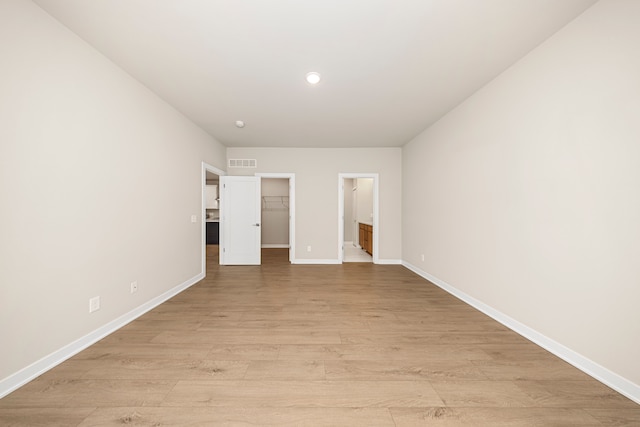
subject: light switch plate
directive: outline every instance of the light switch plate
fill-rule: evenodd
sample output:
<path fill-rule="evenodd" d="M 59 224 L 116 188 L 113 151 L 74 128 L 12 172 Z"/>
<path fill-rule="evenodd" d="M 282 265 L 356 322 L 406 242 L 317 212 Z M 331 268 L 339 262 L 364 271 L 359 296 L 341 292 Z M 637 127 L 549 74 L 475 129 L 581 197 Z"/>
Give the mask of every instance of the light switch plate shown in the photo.
<path fill-rule="evenodd" d="M 89 312 L 91 313 L 96 311 L 100 309 L 100 298 L 101 297 L 97 296 L 92 298 L 89 300 Z"/>

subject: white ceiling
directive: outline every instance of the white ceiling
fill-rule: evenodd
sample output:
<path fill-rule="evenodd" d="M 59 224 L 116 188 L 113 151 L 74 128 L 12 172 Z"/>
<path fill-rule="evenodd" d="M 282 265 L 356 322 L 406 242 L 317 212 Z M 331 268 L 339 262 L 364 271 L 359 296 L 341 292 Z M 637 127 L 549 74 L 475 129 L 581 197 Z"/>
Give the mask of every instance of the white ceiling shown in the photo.
<path fill-rule="evenodd" d="M 227 146 L 304 147 L 353 147 L 402 146 L 594 3 L 593 0 L 153 0 L 33 0 L 94 47 Z M 303 78 L 308 71 L 321 72 L 323 79 L 317 86 L 309 86 Z M 235 120 L 245 120 L 246 128 L 235 127 Z"/>

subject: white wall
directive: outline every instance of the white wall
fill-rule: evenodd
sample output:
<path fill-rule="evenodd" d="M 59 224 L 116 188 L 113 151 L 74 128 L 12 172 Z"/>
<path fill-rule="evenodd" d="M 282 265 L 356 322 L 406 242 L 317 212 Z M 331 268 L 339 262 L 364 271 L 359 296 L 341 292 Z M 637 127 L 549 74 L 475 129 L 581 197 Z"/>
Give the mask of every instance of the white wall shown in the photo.
<path fill-rule="evenodd" d="M 401 259 L 401 230 L 399 206 L 401 202 L 401 148 L 340 149 L 336 148 L 315 149 L 295 148 L 230 148 L 226 149 L 228 158 L 243 159 L 257 159 L 258 169 L 228 169 L 230 175 L 252 175 L 256 173 L 295 173 L 296 187 L 296 212 L 295 255 L 296 260 L 337 261 L 338 255 L 338 173 L 379 173 L 380 220 L 379 255 L 381 262 L 393 262 Z M 307 246 L 311 246 L 313 251 L 307 252 Z"/>
<path fill-rule="evenodd" d="M 268 247 L 288 247 L 289 241 L 289 180 L 280 178 L 261 178 L 261 193 L 263 200 L 262 206 L 261 241 L 262 245 Z"/>
<path fill-rule="evenodd" d="M 34 362 L 54 352 L 201 273 L 201 161 L 224 168 L 226 149 L 28 0 L 3 0 L 0 4 L 0 195 L 0 218 L 0 386 Z M 102 298 L 102 309 L 89 315 L 88 300 L 96 295 Z M 130 281 L 138 280 L 139 292 L 130 295 Z M 198 223 L 191 224 L 191 214 L 198 214 Z"/>
<path fill-rule="evenodd" d="M 357 192 L 357 222 L 372 224 L 374 211 L 373 206 L 373 179 L 369 178 L 356 178 Z"/>
<path fill-rule="evenodd" d="M 356 221 L 354 217 L 354 179 L 350 178 L 345 178 L 344 181 L 344 241 L 351 242 L 358 244 L 358 235 L 354 234 Z"/>
<path fill-rule="evenodd" d="M 640 54 L 640 1 L 625 0 L 598 3 L 403 148 L 403 260 L 519 322 L 578 355 L 602 368 L 599 372 L 637 393 L 640 382 L 640 281 Z"/>

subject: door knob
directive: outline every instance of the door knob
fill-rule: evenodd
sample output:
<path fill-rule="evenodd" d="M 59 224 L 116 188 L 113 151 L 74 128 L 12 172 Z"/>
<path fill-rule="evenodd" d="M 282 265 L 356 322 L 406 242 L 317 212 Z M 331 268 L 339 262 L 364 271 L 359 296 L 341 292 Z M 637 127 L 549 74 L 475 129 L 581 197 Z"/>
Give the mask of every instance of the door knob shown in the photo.
<path fill-rule="evenodd" d="M 253 225 L 257 227 L 258 227 L 261 225 L 258 223 L 254 224 Z"/>

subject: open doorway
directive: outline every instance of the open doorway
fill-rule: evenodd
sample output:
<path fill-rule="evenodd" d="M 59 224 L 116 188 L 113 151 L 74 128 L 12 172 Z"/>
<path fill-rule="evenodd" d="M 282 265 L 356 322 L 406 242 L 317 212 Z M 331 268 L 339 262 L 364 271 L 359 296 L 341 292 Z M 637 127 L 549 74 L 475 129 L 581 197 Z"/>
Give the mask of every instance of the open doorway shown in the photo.
<path fill-rule="evenodd" d="M 220 219 L 220 197 L 219 184 L 220 176 L 225 175 L 224 171 L 216 168 L 203 162 L 202 167 L 202 236 L 203 247 L 202 252 L 202 263 L 205 274 L 207 270 L 207 265 L 219 264 L 219 241 Z"/>
<path fill-rule="evenodd" d="M 378 235 L 379 231 L 378 220 L 378 174 L 339 174 L 339 262 L 378 262 Z"/>
<path fill-rule="evenodd" d="M 295 249 L 294 245 L 295 239 L 295 174 L 289 173 L 256 173 L 261 179 L 261 243 L 264 261 L 269 263 L 269 260 L 276 261 L 283 258 L 292 263 L 294 262 Z"/>

